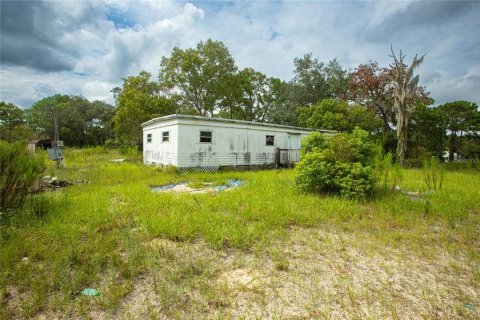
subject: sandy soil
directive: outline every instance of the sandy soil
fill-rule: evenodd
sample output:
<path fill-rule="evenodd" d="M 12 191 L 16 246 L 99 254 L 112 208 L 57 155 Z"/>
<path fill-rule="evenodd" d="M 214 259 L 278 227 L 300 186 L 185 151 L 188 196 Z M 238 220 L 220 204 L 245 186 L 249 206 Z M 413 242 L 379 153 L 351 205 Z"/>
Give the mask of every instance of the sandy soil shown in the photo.
<path fill-rule="evenodd" d="M 379 246 L 367 236 L 324 231 L 317 229 L 291 228 L 286 239 L 246 252 L 238 250 L 214 250 L 203 243 L 178 243 L 163 239 L 154 239 L 144 245 L 162 251 L 162 256 L 175 256 L 177 261 L 162 271 L 145 274 L 136 282 L 132 291 L 123 300 L 116 311 L 91 310 L 90 317 L 98 319 L 144 319 L 148 317 L 160 319 L 217 319 L 416 319 L 480 319 L 480 292 L 471 267 L 461 253 L 449 253 L 433 244 L 427 249 L 435 253 L 434 259 L 422 256 L 405 248 L 392 249 L 384 246 Z M 189 260 L 192 264 L 201 263 L 207 267 L 201 272 L 188 279 L 159 286 L 158 283 L 180 271 Z"/>

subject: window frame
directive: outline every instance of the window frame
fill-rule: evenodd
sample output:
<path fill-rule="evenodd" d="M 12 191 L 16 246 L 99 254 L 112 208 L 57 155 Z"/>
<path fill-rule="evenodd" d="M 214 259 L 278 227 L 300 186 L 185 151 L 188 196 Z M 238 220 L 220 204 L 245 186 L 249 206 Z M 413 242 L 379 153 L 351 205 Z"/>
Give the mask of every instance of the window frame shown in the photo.
<path fill-rule="evenodd" d="M 170 131 L 162 131 L 162 143 L 170 143 Z M 165 133 L 167 134 L 165 137 Z M 167 140 L 164 139 L 167 138 Z"/>
<path fill-rule="evenodd" d="M 147 133 L 146 138 L 146 143 L 152 143 L 153 139 L 153 137 L 152 133 Z"/>
<path fill-rule="evenodd" d="M 199 133 L 199 143 L 212 144 L 213 142 L 213 131 L 211 130 L 200 130 Z M 202 133 L 209 133 L 209 135 L 210 141 L 202 141 Z M 208 138 L 204 136 L 203 139 Z"/>
<path fill-rule="evenodd" d="M 265 138 L 265 145 L 268 146 L 275 146 L 275 135 L 266 135 Z M 271 138 L 271 143 L 269 143 L 269 138 Z"/>

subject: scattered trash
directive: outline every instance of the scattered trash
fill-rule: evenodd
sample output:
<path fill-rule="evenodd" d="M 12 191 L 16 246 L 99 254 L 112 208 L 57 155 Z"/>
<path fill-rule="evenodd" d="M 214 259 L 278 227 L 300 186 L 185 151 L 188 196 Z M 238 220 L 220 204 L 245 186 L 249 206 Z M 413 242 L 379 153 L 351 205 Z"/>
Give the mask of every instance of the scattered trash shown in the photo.
<path fill-rule="evenodd" d="M 464 305 L 464 307 L 470 310 L 473 310 L 474 306 L 472 305 L 474 304 L 468 303 Z"/>
<path fill-rule="evenodd" d="M 428 195 L 432 193 L 432 190 L 429 190 L 425 192 L 421 193 L 418 191 L 409 191 L 401 189 L 399 186 L 395 186 L 393 190 L 398 191 L 402 193 L 408 197 L 412 200 L 417 201 L 425 201 L 424 197 L 422 196 Z"/>
<path fill-rule="evenodd" d="M 243 181 L 235 179 L 233 179 L 228 181 L 228 185 L 231 187 L 237 187 L 242 185 L 243 183 Z"/>
<path fill-rule="evenodd" d="M 109 161 L 111 162 L 123 162 L 127 159 L 122 158 L 120 159 L 113 159 Z"/>
<path fill-rule="evenodd" d="M 230 187 L 227 185 L 222 185 L 215 187 L 215 190 L 218 191 L 222 191 L 227 189 Z"/>
<path fill-rule="evenodd" d="M 90 288 L 86 288 L 82 290 L 82 295 L 91 296 L 98 296 L 102 293 L 96 289 Z"/>
<path fill-rule="evenodd" d="M 77 180 L 73 182 L 71 182 L 64 180 L 59 180 L 58 177 L 46 176 L 44 178 L 36 182 L 31 191 L 35 192 L 54 191 L 55 190 L 73 185 L 76 185 L 91 182 L 88 180 Z"/>
<path fill-rule="evenodd" d="M 230 181 L 229 179 L 226 185 L 217 186 L 214 190 L 221 191 L 231 188 L 240 186 L 244 183 L 240 180 L 232 179 Z"/>
<path fill-rule="evenodd" d="M 23 256 L 22 261 L 27 262 L 28 262 L 28 257 L 24 257 Z"/>

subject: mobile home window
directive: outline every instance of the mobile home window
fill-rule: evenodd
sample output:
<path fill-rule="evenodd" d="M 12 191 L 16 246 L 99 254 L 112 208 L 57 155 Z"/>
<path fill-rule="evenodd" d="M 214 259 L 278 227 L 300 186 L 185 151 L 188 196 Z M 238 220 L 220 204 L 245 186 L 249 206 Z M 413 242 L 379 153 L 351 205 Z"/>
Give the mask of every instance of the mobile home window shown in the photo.
<path fill-rule="evenodd" d="M 266 138 L 266 145 L 268 145 L 273 146 L 274 144 L 274 136 L 270 135 L 267 135 Z"/>
<path fill-rule="evenodd" d="M 152 141 L 152 134 L 147 134 L 147 143 L 151 143 Z"/>
<path fill-rule="evenodd" d="M 169 131 L 164 131 L 166 132 L 162 132 L 162 142 L 169 142 Z"/>
<path fill-rule="evenodd" d="M 212 132 L 210 131 L 200 131 L 200 142 L 209 143 L 213 142 L 212 141 Z"/>

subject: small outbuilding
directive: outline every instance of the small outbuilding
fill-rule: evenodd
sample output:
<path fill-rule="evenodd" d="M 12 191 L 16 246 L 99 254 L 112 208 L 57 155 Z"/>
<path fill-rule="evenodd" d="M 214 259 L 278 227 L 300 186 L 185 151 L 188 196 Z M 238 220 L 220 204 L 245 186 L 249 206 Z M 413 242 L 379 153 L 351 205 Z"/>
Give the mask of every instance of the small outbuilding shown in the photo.
<path fill-rule="evenodd" d="M 30 140 L 28 143 L 28 149 L 34 152 L 37 150 L 46 150 L 52 148 L 52 142 L 54 142 L 50 139 L 41 139 L 39 140 Z"/>
<path fill-rule="evenodd" d="M 218 118 L 174 114 L 153 119 L 142 124 L 143 130 L 143 158 L 145 164 L 172 165 L 182 169 L 197 169 L 205 171 L 214 171 L 221 167 L 233 167 L 275 165 L 288 165 L 300 161 L 299 153 L 302 139 L 314 131 L 318 131 L 328 134 L 334 134 L 329 130 L 315 130 L 282 125 Z"/>

